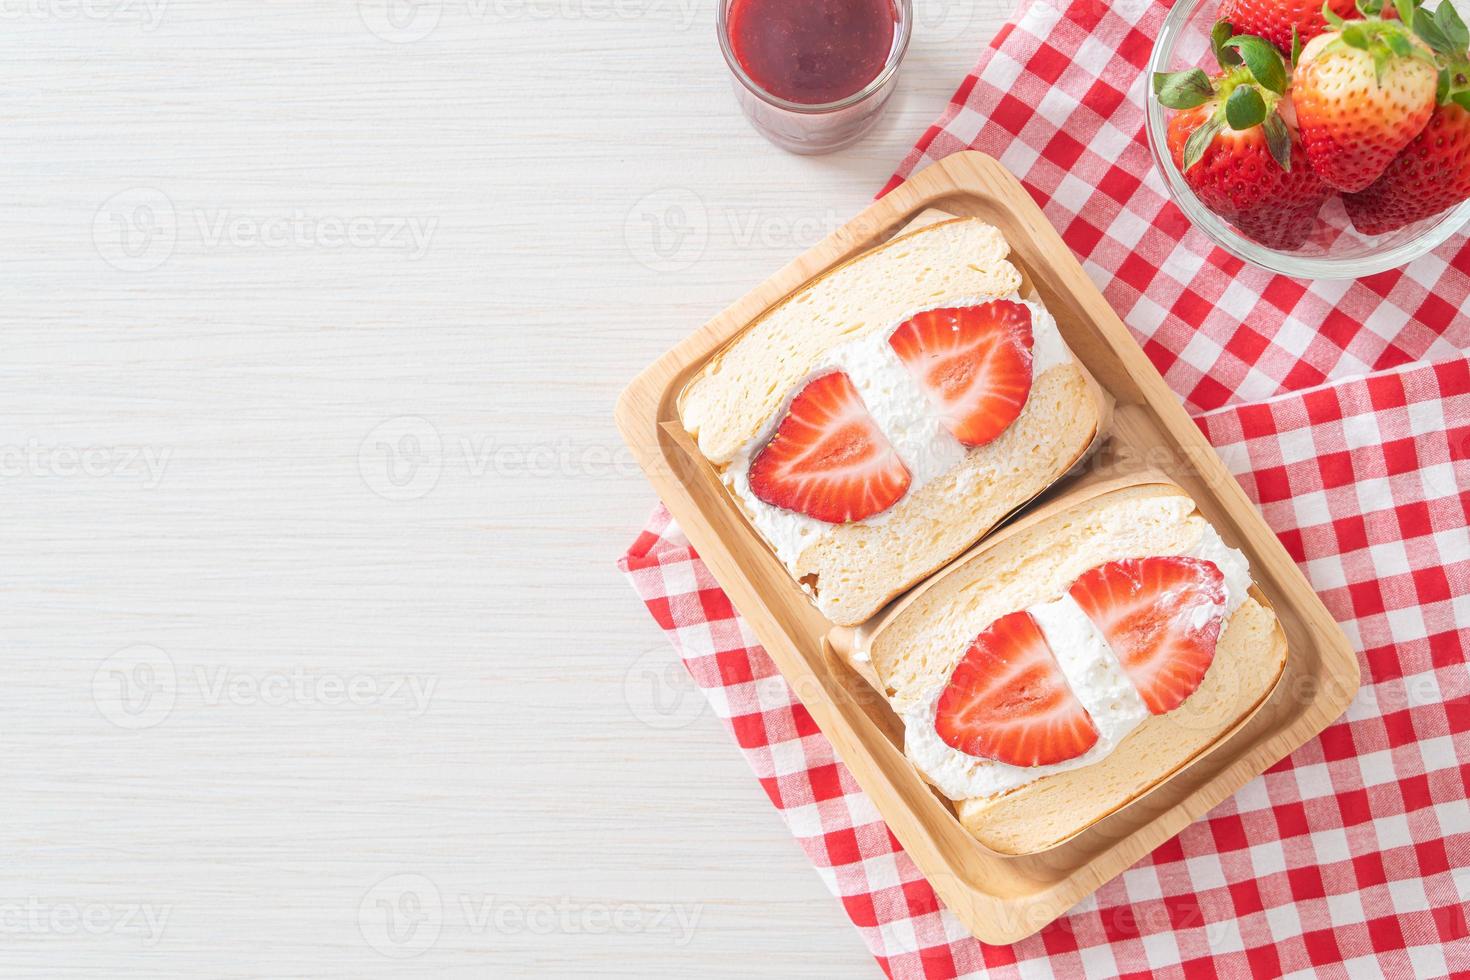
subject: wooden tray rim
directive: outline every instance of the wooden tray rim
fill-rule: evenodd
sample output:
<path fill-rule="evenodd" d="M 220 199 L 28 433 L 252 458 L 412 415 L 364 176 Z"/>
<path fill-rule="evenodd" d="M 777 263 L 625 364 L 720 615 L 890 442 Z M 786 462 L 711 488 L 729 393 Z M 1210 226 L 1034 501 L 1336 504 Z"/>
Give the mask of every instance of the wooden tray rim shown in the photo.
<path fill-rule="evenodd" d="M 1345 636 L 1179 402 L 1023 188 L 996 160 L 969 150 L 932 164 L 736 301 L 641 372 L 620 395 L 615 413 L 617 425 L 654 487 L 858 781 L 945 903 L 979 939 L 994 943 L 1011 943 L 1035 932 L 1316 734 L 1344 711 L 1359 687 L 1359 664 Z M 1133 837 L 1121 839 L 1056 883 L 1018 899 L 983 889 L 963 879 L 917 823 L 923 822 L 903 801 L 870 749 L 855 733 L 851 708 L 832 696 L 795 647 L 798 641 L 767 615 L 759 587 L 713 530 L 707 530 L 699 508 L 663 455 L 663 411 L 678 395 L 685 379 L 760 313 L 813 277 L 869 247 L 874 232 L 896 231 L 939 198 L 953 194 L 986 195 L 986 179 L 1007 181 L 1014 187 L 1013 216 L 1054 249 L 1051 268 L 1070 288 L 1095 300 L 1091 326 L 1121 362 L 1129 363 L 1132 378 L 1173 444 L 1209 473 L 1206 481 L 1247 539 L 1239 543 L 1254 560 L 1270 551 L 1300 579 L 1291 606 L 1316 639 L 1321 666 L 1337 668 L 1300 706 L 1292 723 L 1253 748 L 1250 759 L 1238 760 L 1139 831 L 1143 853 L 1121 861 L 1115 853 Z"/>

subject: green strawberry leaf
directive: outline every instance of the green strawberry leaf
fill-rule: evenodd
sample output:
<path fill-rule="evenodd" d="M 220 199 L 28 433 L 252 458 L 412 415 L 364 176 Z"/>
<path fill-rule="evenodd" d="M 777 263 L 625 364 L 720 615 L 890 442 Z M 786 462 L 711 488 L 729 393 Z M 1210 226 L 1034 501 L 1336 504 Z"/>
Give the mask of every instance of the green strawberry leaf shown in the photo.
<path fill-rule="evenodd" d="M 1438 25 L 1432 13 L 1422 10 L 1417 11 L 1411 23 L 1414 33 L 1418 36 L 1436 52 L 1445 52 L 1448 47 L 1448 40 Z"/>
<path fill-rule="evenodd" d="M 1298 28 L 1294 25 L 1292 31 L 1292 39 L 1290 61 L 1292 67 L 1295 68 L 1300 60 L 1302 45 Z"/>
<path fill-rule="evenodd" d="M 1435 100 L 1437 104 L 1446 104 L 1450 93 L 1450 76 L 1448 70 L 1441 68 L 1438 74 Z"/>
<path fill-rule="evenodd" d="M 1263 123 L 1266 117 L 1266 105 L 1261 95 L 1253 86 L 1241 85 L 1232 90 L 1226 104 L 1226 119 L 1232 129 L 1239 131 L 1247 130 Z"/>
<path fill-rule="evenodd" d="M 1361 50 L 1367 50 L 1369 46 L 1369 39 L 1360 22 L 1352 22 L 1341 29 L 1341 39 L 1343 43 L 1350 47 Z"/>
<path fill-rule="evenodd" d="M 1455 93 L 1449 98 L 1457 105 L 1461 108 L 1470 111 L 1470 90 Z"/>
<path fill-rule="evenodd" d="M 1212 29 L 1211 36 L 1211 46 L 1217 61 L 1222 68 L 1234 67 L 1242 63 L 1239 53 L 1226 47 L 1225 44 L 1234 33 L 1232 25 L 1227 20 L 1221 20 L 1216 22 Z"/>
<path fill-rule="evenodd" d="M 1183 155 L 1183 169 L 1186 173 L 1199 161 L 1215 137 L 1224 127 L 1225 121 L 1217 115 L 1212 117 L 1191 134 L 1185 145 Z"/>
<path fill-rule="evenodd" d="M 1285 66 L 1278 50 L 1268 42 L 1260 38 L 1249 35 L 1242 35 L 1228 39 L 1224 46 L 1238 50 L 1246 65 L 1257 82 L 1274 93 L 1282 95 L 1285 91 L 1287 80 Z"/>
<path fill-rule="evenodd" d="M 1170 73 L 1159 72 L 1153 76 L 1153 86 L 1155 94 L 1161 104 L 1171 109 L 1190 109 L 1203 104 L 1215 96 L 1213 85 L 1204 71 L 1196 67 L 1185 71 Z"/>
<path fill-rule="evenodd" d="M 1324 19 L 1332 30 L 1341 30 L 1345 20 L 1333 10 L 1328 0 L 1324 0 L 1322 10 L 1322 14 Z"/>
<path fill-rule="evenodd" d="M 1382 0 L 1357 0 L 1356 6 L 1360 13 L 1365 17 L 1376 17 L 1381 11 L 1383 5 Z"/>
<path fill-rule="evenodd" d="M 1416 0 L 1395 0 L 1395 5 L 1400 21 L 1406 25 L 1412 24 L 1414 14 L 1416 7 Z"/>
<path fill-rule="evenodd" d="M 1462 53 L 1470 42 L 1470 31 L 1450 1 L 1442 0 L 1434 15 L 1435 22 L 1451 46 L 1449 53 Z"/>
<path fill-rule="evenodd" d="M 1414 48 L 1407 36 L 1397 31 L 1386 35 L 1384 39 L 1390 51 L 1395 55 L 1405 58 L 1412 56 Z"/>
<path fill-rule="evenodd" d="M 1388 50 L 1381 46 L 1374 46 L 1371 50 L 1375 73 L 1375 79 L 1378 86 L 1382 89 L 1384 75 L 1389 65 L 1390 55 Z"/>
<path fill-rule="evenodd" d="M 1273 111 L 1264 121 L 1263 128 L 1269 150 L 1272 156 L 1283 170 L 1289 172 L 1291 168 L 1290 150 L 1291 146 L 1291 138 L 1288 128 L 1279 113 Z"/>

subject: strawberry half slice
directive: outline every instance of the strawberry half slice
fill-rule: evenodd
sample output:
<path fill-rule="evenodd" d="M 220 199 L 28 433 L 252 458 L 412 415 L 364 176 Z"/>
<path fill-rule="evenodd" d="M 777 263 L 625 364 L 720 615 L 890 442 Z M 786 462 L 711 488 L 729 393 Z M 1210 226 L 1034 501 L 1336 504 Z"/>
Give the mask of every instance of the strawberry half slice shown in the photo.
<path fill-rule="evenodd" d="M 836 371 L 814 378 L 797 394 L 772 437 L 753 459 L 747 476 L 754 496 L 769 504 L 833 524 L 861 520 L 884 511 L 903 497 L 911 483 L 910 473 L 874 421 L 846 372 Z"/>
<path fill-rule="evenodd" d="M 935 726 L 940 738 L 951 747 L 969 755 L 1025 767 L 1055 764 L 1080 756 L 1097 743 L 1099 735 L 1093 721 L 1069 687 L 1041 631 L 1029 613 L 1022 611 L 1002 616 L 975 638 L 938 699 Z"/>
<path fill-rule="evenodd" d="M 1187 557 L 1152 557 L 1109 562 L 1087 571 L 1074 582 L 1069 593 L 1104 636 L 1150 712 L 1158 715 L 1175 709 L 1198 688 L 1212 662 L 1224 616 L 1226 597 L 1223 574 L 1212 561 Z"/>
<path fill-rule="evenodd" d="M 1000 436 L 1019 417 L 1032 387 L 1033 339 L 1030 309 L 1019 302 L 996 300 L 981 305 L 930 310 L 917 314 L 899 326 L 889 338 L 890 345 L 940 414 L 947 429 L 966 446 L 983 446 Z"/>

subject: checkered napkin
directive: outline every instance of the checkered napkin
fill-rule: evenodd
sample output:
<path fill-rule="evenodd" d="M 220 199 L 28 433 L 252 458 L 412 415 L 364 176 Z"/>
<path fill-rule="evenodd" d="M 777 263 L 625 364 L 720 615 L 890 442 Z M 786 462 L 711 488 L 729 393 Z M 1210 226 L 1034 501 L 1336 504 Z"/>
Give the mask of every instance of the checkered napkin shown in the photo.
<path fill-rule="evenodd" d="M 999 34 L 894 179 L 966 146 L 989 152 L 1020 177 L 1307 574 L 1359 654 L 1364 686 L 1343 719 L 1040 933 L 1008 947 L 978 943 L 943 907 L 662 507 L 621 563 L 630 580 L 737 741 L 766 791 L 886 972 L 895 977 L 993 975 L 1229 977 L 1247 974 L 1418 977 L 1470 974 L 1470 471 L 1470 321 L 1470 245 L 1459 237 L 1404 270 L 1346 283 L 1309 283 L 1271 276 L 1212 248 L 1167 201 L 1143 139 L 1144 66 L 1165 9 L 1148 3 L 1083 0 L 1062 8 L 1034 0 Z"/>

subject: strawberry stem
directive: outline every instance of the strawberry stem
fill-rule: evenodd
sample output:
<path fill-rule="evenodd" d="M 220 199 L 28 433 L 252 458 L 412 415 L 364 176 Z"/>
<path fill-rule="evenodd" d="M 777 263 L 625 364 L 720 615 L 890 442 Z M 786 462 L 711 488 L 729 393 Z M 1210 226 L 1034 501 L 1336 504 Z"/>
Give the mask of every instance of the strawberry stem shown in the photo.
<path fill-rule="evenodd" d="M 1266 105 L 1258 90 L 1251 85 L 1242 85 L 1235 88 L 1226 102 L 1225 108 L 1226 118 L 1232 129 L 1239 131 L 1247 130 L 1264 122 L 1267 115 Z"/>
<path fill-rule="evenodd" d="M 1371 57 L 1377 82 L 1381 87 L 1385 73 L 1396 60 L 1417 59 L 1438 68 L 1432 43 L 1427 41 L 1422 45 L 1414 42 L 1408 26 L 1395 21 L 1386 21 L 1375 17 L 1344 23 L 1338 17 L 1337 36 L 1323 48 L 1322 53 L 1347 48 L 1363 51 Z M 1439 29 L 1437 23 L 1425 29 L 1433 33 Z M 1422 19 L 1416 15 L 1415 25 Z M 1447 7 L 1445 2 L 1440 9 Z"/>
<path fill-rule="evenodd" d="M 1211 47 L 1218 64 L 1223 68 L 1229 68 L 1241 64 L 1241 58 L 1238 52 L 1226 47 L 1226 42 L 1234 35 L 1233 27 L 1228 21 L 1223 19 L 1216 22 L 1213 26 L 1211 34 Z"/>
<path fill-rule="evenodd" d="M 1291 157 L 1290 153 L 1291 141 L 1290 133 L 1282 117 L 1277 112 L 1273 112 L 1264 120 L 1263 129 L 1269 151 L 1279 166 L 1288 173 L 1291 169 Z"/>
<path fill-rule="evenodd" d="M 1171 73 L 1161 72 L 1155 73 L 1153 80 L 1154 92 L 1160 103 L 1166 107 L 1181 110 L 1194 108 L 1214 98 L 1216 93 L 1213 84 L 1204 71 L 1198 68 Z"/>
<path fill-rule="evenodd" d="M 1183 154 L 1183 169 L 1186 173 L 1201 159 L 1205 151 L 1216 136 L 1224 129 L 1226 122 L 1222 114 L 1217 113 L 1194 131 L 1186 142 Z"/>
<path fill-rule="evenodd" d="M 1248 35 L 1239 35 L 1224 42 L 1225 47 L 1237 50 L 1254 80 L 1266 89 L 1279 95 L 1284 94 L 1287 82 L 1285 65 L 1279 52 L 1273 45 L 1259 38 Z"/>

